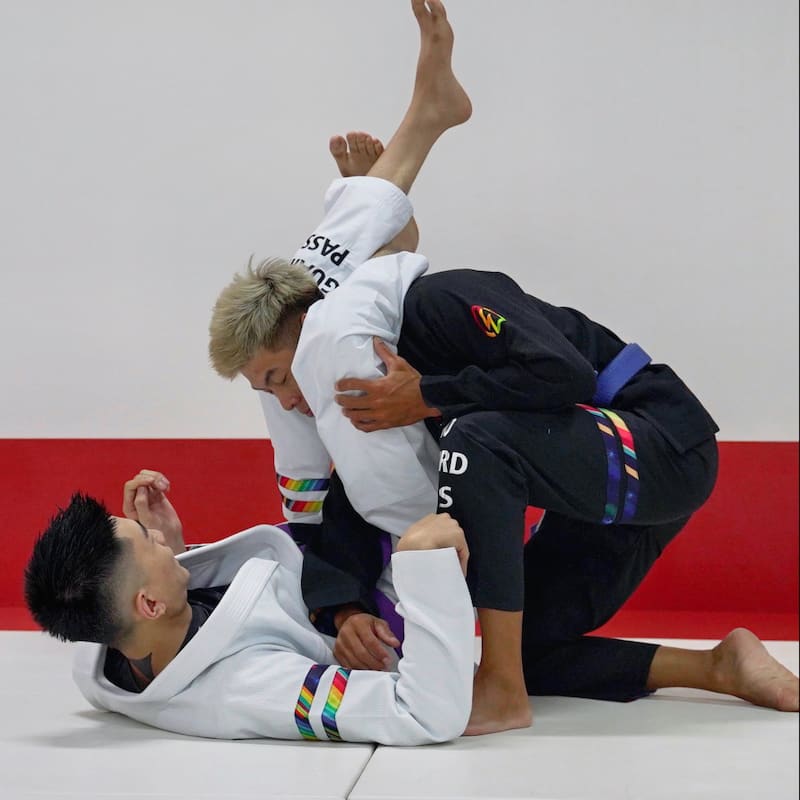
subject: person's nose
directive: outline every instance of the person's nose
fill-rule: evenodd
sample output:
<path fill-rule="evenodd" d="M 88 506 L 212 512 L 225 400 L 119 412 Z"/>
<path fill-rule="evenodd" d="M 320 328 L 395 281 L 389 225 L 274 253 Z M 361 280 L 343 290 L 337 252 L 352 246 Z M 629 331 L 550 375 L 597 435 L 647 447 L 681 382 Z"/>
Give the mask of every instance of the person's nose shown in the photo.
<path fill-rule="evenodd" d="M 293 410 L 297 406 L 299 399 L 296 393 L 292 392 L 275 392 L 276 397 L 284 410 L 289 411 Z"/>

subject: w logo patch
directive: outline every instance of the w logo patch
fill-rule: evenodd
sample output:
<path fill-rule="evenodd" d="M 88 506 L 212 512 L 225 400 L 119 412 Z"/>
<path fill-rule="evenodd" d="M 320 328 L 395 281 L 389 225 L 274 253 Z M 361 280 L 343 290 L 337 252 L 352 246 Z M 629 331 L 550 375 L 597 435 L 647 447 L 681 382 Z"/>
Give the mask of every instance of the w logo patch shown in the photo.
<path fill-rule="evenodd" d="M 478 327 L 488 338 L 496 338 L 500 332 L 502 324 L 507 320 L 496 312 L 486 307 L 474 305 L 471 308 L 472 316 Z"/>

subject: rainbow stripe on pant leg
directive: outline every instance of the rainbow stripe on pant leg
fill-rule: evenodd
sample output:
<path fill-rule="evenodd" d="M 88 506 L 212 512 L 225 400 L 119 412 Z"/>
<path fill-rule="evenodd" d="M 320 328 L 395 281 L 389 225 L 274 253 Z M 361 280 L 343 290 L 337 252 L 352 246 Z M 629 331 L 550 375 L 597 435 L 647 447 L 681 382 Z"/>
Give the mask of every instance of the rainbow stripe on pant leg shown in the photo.
<path fill-rule="evenodd" d="M 623 419 L 611 409 L 601 409 L 579 403 L 579 407 L 589 412 L 595 417 L 598 428 L 602 434 L 606 449 L 608 469 L 607 495 L 602 524 L 622 523 L 631 521 L 636 512 L 639 490 L 639 474 L 638 461 L 632 433 Z M 622 511 L 619 510 L 620 492 L 620 485 L 624 481 L 625 490 Z M 622 463 L 620 463 L 618 441 L 622 451 Z"/>

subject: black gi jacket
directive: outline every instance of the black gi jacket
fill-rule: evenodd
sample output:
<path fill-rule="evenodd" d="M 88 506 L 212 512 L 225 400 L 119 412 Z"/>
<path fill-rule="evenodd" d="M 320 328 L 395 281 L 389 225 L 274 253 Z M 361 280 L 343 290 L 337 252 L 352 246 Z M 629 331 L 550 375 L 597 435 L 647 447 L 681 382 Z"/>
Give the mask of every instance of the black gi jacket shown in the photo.
<path fill-rule="evenodd" d="M 421 389 L 425 402 L 440 411 L 444 420 L 477 411 L 554 411 L 580 403 L 592 404 L 597 375 L 626 344 L 614 333 L 575 309 L 554 306 L 525 293 L 512 279 L 502 273 L 460 269 L 425 275 L 414 281 L 406 296 L 398 352 L 422 374 Z M 307 544 L 302 586 L 307 604 L 311 609 L 358 601 L 373 614 L 376 608 L 367 598 L 382 568 L 376 531 L 358 517 L 346 499 L 340 482 L 334 481 L 323 509 L 323 525 Z M 700 402 L 669 366 L 651 363 L 637 374 L 615 395 L 613 409 L 633 411 L 650 422 L 680 454 L 711 438 L 719 428 Z"/>
<path fill-rule="evenodd" d="M 425 275 L 413 283 L 406 297 L 398 352 L 422 374 L 421 389 L 425 402 L 450 418 L 481 410 L 552 411 L 579 403 L 592 404 L 597 372 L 601 371 L 626 344 L 614 333 L 574 309 L 554 306 L 525 293 L 512 279 L 501 273 L 463 269 Z M 671 368 L 662 364 L 651 364 L 635 376 L 615 397 L 613 409 L 635 411 L 654 425 L 680 453 L 712 437 L 719 428 L 698 400 Z"/>

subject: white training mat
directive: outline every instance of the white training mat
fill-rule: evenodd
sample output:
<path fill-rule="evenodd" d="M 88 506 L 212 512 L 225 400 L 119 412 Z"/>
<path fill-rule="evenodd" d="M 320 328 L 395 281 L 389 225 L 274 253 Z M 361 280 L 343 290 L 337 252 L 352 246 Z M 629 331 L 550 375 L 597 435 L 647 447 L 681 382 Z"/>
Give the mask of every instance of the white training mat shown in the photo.
<path fill-rule="evenodd" d="M 391 748 L 329 743 L 262 741 L 227 742 L 179 736 L 154 729 L 113 714 L 95 711 L 84 701 L 70 679 L 71 648 L 38 633 L 0 631 L 0 799 L 8 800 L 245 800 L 249 798 L 321 800 L 506 800 L 522 798 L 533 800 L 737 800 L 798 798 L 798 716 L 757 708 L 732 698 L 691 690 L 664 690 L 652 697 L 626 704 L 559 698 L 535 698 L 533 728 L 426 747 Z M 766 647 L 795 673 L 800 660 L 797 642 L 771 642 Z M 704 647 L 714 643 L 662 641 L 679 646 Z"/>
<path fill-rule="evenodd" d="M 757 708 L 736 699 L 700 691 L 671 689 L 629 704 L 549 697 L 533 699 L 534 724 L 530 729 L 478 737 L 465 737 L 444 745 L 404 749 L 378 747 L 350 796 L 351 800 L 471 800 L 507 800 L 526 797 L 532 800 L 745 800 L 798 798 L 798 715 Z M 798 669 L 797 642 L 766 643 L 769 651 L 796 674 Z M 711 646 L 717 642 L 662 640 L 668 644 L 695 648 Z"/>
<path fill-rule="evenodd" d="M 344 800 L 374 751 L 370 745 L 252 740 L 231 742 L 188 737 L 157 730 L 112 713 L 96 711 L 84 700 L 71 680 L 71 647 L 36 632 L 0 631 L 0 794 L 2 800 L 129 800 L 145 798 L 152 800 L 247 800 L 252 797 L 261 800 Z"/>

